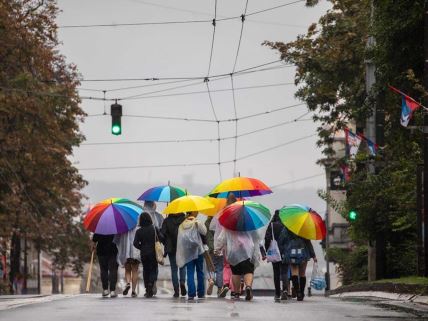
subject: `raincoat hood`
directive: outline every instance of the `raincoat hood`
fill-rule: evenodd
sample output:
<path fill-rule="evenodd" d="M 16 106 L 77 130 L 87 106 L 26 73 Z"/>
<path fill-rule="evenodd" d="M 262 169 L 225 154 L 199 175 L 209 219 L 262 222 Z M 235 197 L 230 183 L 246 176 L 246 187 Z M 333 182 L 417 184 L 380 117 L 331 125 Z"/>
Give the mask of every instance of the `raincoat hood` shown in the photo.
<path fill-rule="evenodd" d="M 185 230 L 193 228 L 193 225 L 194 227 L 196 220 L 197 222 L 196 218 L 192 217 L 189 217 L 185 219 L 182 224 L 182 228 Z"/>

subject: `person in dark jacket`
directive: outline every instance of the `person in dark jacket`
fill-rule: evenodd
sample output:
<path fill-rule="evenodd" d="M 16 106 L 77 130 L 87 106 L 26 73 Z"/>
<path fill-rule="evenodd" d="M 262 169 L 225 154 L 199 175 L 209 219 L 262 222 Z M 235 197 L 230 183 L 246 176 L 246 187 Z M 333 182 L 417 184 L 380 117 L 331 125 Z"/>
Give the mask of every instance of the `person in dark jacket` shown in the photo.
<path fill-rule="evenodd" d="M 158 274 L 158 263 L 156 258 L 155 245 L 157 235 L 159 235 L 159 231 L 154 225 L 151 218 L 150 213 L 144 212 L 140 215 L 139 222 L 139 228 L 136 232 L 133 244 L 135 248 L 140 249 L 141 261 L 143 268 L 143 275 L 144 285 L 146 290 L 145 297 L 149 298 L 154 296 L 153 290 Z"/>
<path fill-rule="evenodd" d="M 291 267 L 291 279 L 293 287 L 293 291 L 296 295 L 298 301 L 303 301 L 306 282 L 306 269 L 308 261 L 312 258 L 316 263 L 317 260 L 311 241 L 303 238 L 293 233 L 285 227 L 285 230 L 280 235 L 278 242 L 279 248 L 284 250 L 283 255 L 283 262 L 288 262 Z"/>
<path fill-rule="evenodd" d="M 102 296 L 106 297 L 110 294 L 111 298 L 117 297 L 116 290 L 117 277 L 118 265 L 116 259 L 118 251 L 116 246 L 117 245 L 113 243 L 114 235 L 103 235 L 95 233 L 92 238 L 93 242 L 96 243 L 96 253 L 98 258 L 100 269 L 101 278 L 103 291 Z"/>
<path fill-rule="evenodd" d="M 178 268 L 176 261 L 177 237 L 178 233 L 178 229 L 180 225 L 185 219 L 185 213 L 180 214 L 169 215 L 163 222 L 161 230 L 162 240 L 165 247 L 164 249 L 169 258 L 171 270 L 171 275 L 174 291 L 174 297 L 178 298 L 181 291 L 181 296 L 187 296 L 186 284 L 186 267 Z"/>
<path fill-rule="evenodd" d="M 288 300 L 288 284 L 289 282 L 288 277 L 289 263 L 281 261 L 279 262 L 272 262 L 273 271 L 273 275 L 275 290 L 275 301 L 284 300 Z M 267 252 L 271 243 L 274 238 L 278 242 L 281 235 L 284 231 L 285 227 L 280 220 L 279 215 L 279 210 L 275 210 L 275 212 L 270 225 L 269 226 L 266 231 L 265 238 L 265 248 Z M 281 248 L 278 243 L 280 253 L 284 253 L 285 249 L 285 244 L 281 244 Z M 281 280 L 282 282 L 282 292 L 281 289 Z"/>

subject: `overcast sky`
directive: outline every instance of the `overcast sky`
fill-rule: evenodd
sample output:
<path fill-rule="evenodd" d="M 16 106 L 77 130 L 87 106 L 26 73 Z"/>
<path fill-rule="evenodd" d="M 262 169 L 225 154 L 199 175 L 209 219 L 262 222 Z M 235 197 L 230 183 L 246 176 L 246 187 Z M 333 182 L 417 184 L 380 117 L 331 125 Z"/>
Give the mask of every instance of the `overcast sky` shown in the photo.
<path fill-rule="evenodd" d="M 146 187 L 169 182 L 189 188 L 189 192 L 206 193 L 220 181 L 218 166 L 151 167 L 94 170 L 101 167 L 129 167 L 218 162 L 217 127 L 216 122 L 198 122 L 130 117 L 122 117 L 123 134 L 115 137 L 110 133 L 111 117 L 107 116 L 88 116 L 80 127 L 88 144 L 113 142 L 126 144 L 104 145 L 83 145 L 74 151 L 73 160 L 90 185 L 86 191 L 92 203 L 111 196 L 138 197 Z M 62 42 L 60 49 L 68 61 L 76 64 L 84 79 L 157 78 L 207 76 L 213 29 L 211 22 L 199 23 L 82 28 L 60 28 L 59 37 Z M 281 144 L 315 134 L 317 125 L 312 122 L 305 106 L 301 105 L 273 113 L 238 121 L 238 135 L 300 118 L 304 120 L 239 137 L 237 144 L 237 158 L 247 157 L 237 162 L 237 170 L 241 175 L 259 178 L 271 187 L 321 173 L 325 171 L 315 163 L 321 156 L 314 136 L 277 148 Z M 138 99 L 121 101 L 124 115 L 131 115 L 210 119 L 214 119 L 206 86 L 201 79 L 160 85 L 163 81 L 82 82 L 82 88 L 96 91 L 80 90 L 82 96 L 102 97 L 105 89 L 107 98 L 120 98 L 144 94 Z M 200 20 L 211 20 L 214 16 L 214 0 L 200 0 L 115 0 L 60 0 L 58 26 L 75 25 Z M 244 24 L 240 49 L 235 70 L 244 69 L 280 59 L 278 53 L 262 45 L 263 40 L 291 42 L 327 9 L 327 3 L 323 1 L 315 8 L 306 8 L 303 2 L 246 17 Z M 233 76 L 237 118 L 299 103 L 294 97 L 294 66 Z M 233 71 L 241 28 L 241 19 L 232 19 L 217 22 L 210 75 L 227 74 Z M 274 188 L 278 195 L 298 195 L 300 190 L 302 197 L 294 199 L 279 199 L 269 195 L 262 198 L 267 205 L 276 206 L 290 202 L 305 202 L 322 212 L 326 209 L 316 195 L 316 189 L 325 187 L 325 177 L 321 175 L 310 179 Z M 209 85 L 212 92 L 212 101 L 218 120 L 234 118 L 234 108 L 230 77 L 210 80 Z M 217 6 L 217 18 L 240 16 L 244 12 L 245 0 L 219 0 Z M 82 107 L 88 115 L 101 115 L 106 107 L 109 114 L 111 102 L 83 100 Z M 221 140 L 220 152 L 221 162 L 233 161 L 235 154 L 235 139 Z M 289 1 L 260 1 L 248 0 L 247 13 L 283 4 Z M 235 136 L 235 122 L 220 122 L 220 138 Z M 211 141 L 128 144 L 135 141 L 170 140 L 181 141 L 191 139 L 215 139 Z M 222 179 L 233 177 L 233 162 L 221 164 Z M 150 86 L 124 90 L 110 91 L 117 88 L 152 85 Z M 253 156 L 248 155 L 270 148 L 275 149 Z M 277 63 L 267 67 L 281 66 Z"/>

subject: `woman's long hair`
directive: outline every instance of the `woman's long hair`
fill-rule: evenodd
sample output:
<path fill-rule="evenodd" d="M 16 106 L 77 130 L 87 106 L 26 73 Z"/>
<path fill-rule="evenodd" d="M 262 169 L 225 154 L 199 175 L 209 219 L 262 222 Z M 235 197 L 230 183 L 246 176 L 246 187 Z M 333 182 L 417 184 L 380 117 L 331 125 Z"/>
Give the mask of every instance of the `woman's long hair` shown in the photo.
<path fill-rule="evenodd" d="M 143 227 L 145 226 L 149 226 L 153 224 L 150 214 L 146 212 L 144 212 L 140 215 L 139 220 L 139 226 Z"/>

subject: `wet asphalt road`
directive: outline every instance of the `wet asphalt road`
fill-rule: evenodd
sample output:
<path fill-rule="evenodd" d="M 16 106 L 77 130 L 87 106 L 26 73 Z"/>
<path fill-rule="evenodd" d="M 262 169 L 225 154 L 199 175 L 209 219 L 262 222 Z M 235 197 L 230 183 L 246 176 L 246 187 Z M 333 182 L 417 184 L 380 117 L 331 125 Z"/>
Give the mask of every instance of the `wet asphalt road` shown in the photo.
<path fill-rule="evenodd" d="M 274 303 L 271 297 L 256 297 L 253 302 L 247 302 L 243 300 L 237 302 L 226 299 L 209 298 L 203 301 L 188 302 L 184 299 L 173 299 L 166 295 L 151 299 L 119 297 L 114 299 L 102 298 L 97 295 L 83 295 L 44 303 L 39 303 L 1 311 L 0 312 L 0 321 L 63 321 L 92 321 L 96 320 L 105 321 L 125 321 L 142 320 L 155 321 L 159 320 L 172 321 L 236 320 L 279 321 L 277 320 L 297 321 L 312 320 L 316 321 L 369 320 L 385 321 L 404 320 L 428 320 L 403 311 L 396 311 L 376 306 L 368 302 L 354 302 L 318 297 L 305 298 L 304 302 L 289 301 L 285 303 Z"/>

